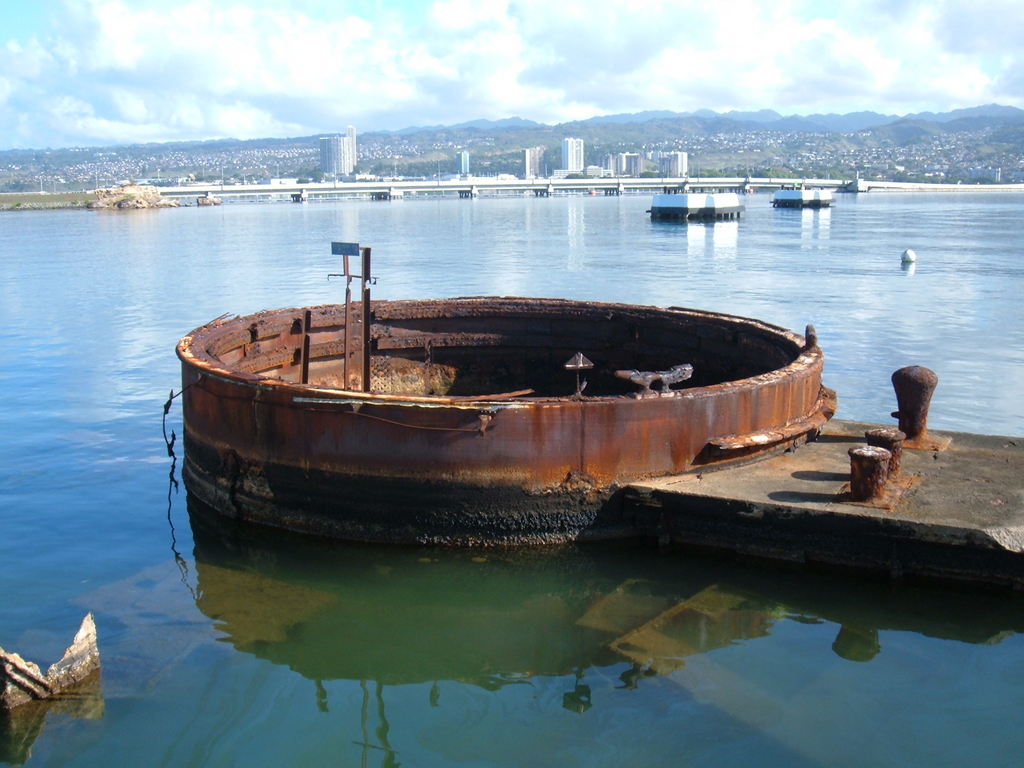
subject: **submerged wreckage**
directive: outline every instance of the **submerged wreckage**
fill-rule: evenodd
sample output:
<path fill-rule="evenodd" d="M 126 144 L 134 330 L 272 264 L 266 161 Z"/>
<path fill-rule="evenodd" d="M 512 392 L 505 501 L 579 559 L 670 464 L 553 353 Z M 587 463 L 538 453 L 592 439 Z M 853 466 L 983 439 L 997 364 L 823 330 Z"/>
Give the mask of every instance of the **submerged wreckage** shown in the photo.
<path fill-rule="evenodd" d="M 71 644 L 60 659 L 43 672 L 37 664 L 26 660 L 18 654 L 0 649 L 0 763 L 18 766 L 29 762 L 35 740 L 43 730 L 48 713 L 95 720 L 103 717 L 104 703 L 100 688 L 100 664 L 96 628 L 93 616 L 90 612 L 84 618 Z"/>
<path fill-rule="evenodd" d="M 100 664 L 96 638 L 96 629 L 92 613 L 86 615 L 70 646 L 66 650 L 60 660 L 50 666 L 45 675 L 36 664 L 25 660 L 16 653 L 9 653 L 0 648 L 0 712 L 6 712 L 31 702 L 52 699 L 59 699 L 64 691 L 88 678 L 99 671 Z"/>
<path fill-rule="evenodd" d="M 362 302 L 279 310 L 215 321 L 182 338 L 176 351 L 182 363 L 186 459 L 183 472 L 190 493 L 222 516 L 351 540 L 469 545 L 546 543 L 637 535 L 635 523 L 623 512 L 619 491 L 629 481 L 758 459 L 814 437 L 835 410 L 834 393 L 821 386 L 823 356 L 810 326 L 805 337 L 756 320 L 685 309 L 546 299 L 498 298 L 371 302 L 366 279 Z"/>

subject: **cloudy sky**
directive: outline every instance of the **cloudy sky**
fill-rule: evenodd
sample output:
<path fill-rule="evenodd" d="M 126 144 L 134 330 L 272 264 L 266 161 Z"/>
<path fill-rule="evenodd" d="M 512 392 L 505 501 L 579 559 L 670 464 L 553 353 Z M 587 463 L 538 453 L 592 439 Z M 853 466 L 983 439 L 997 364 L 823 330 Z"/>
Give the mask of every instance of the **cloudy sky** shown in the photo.
<path fill-rule="evenodd" d="M 517 116 L 551 124 L 596 115 L 657 109 L 776 110 L 784 114 L 870 110 L 891 114 L 947 110 L 995 102 L 1024 108 L 1024 0 L 844 0 L 840 3 L 785 0 L 365 0 L 361 2 L 302 0 L 0 0 L 0 149 L 237 137 L 292 136 L 339 130 L 352 123 L 361 131 Z"/>

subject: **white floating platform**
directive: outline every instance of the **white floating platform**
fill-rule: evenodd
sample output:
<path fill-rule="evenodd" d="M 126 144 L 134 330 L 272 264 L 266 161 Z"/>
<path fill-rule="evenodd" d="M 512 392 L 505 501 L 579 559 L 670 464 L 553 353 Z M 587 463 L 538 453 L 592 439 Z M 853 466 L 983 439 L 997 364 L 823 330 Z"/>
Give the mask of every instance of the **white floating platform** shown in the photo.
<path fill-rule="evenodd" d="M 797 208 L 817 208 L 828 207 L 835 201 L 831 190 L 779 190 L 773 195 L 772 205 L 776 207 Z"/>
<path fill-rule="evenodd" d="M 716 193 L 712 194 L 696 193 L 686 193 L 682 194 L 658 194 L 653 197 L 650 213 L 652 220 L 685 220 L 694 219 L 714 221 L 736 219 L 745 208 L 740 202 L 739 194 L 733 193 Z"/>

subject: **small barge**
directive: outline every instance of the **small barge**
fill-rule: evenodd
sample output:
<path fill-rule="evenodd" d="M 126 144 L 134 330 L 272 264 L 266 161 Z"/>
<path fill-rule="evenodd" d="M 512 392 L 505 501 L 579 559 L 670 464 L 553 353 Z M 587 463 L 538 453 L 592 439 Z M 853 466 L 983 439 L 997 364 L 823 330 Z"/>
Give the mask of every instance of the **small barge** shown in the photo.
<path fill-rule="evenodd" d="M 182 338 L 176 349 L 182 365 L 186 457 L 183 472 L 190 493 L 225 517 L 350 540 L 468 545 L 549 543 L 637 535 L 637 525 L 620 501 L 627 482 L 757 460 L 813 438 L 835 411 L 834 394 L 821 386 L 823 355 L 809 326 L 805 336 L 756 320 L 686 309 L 545 299 L 499 298 L 369 302 L 277 310 L 211 322 Z"/>
<path fill-rule="evenodd" d="M 794 189 L 790 190 L 780 189 L 773 194 L 772 206 L 779 208 L 827 208 L 835 201 L 831 190 L 810 190 Z"/>
<path fill-rule="evenodd" d="M 738 219 L 746 207 L 740 203 L 739 194 L 731 192 L 708 193 L 671 193 L 654 195 L 649 212 L 653 220 L 669 220 L 684 221 L 688 220 L 711 221 L 731 220 Z"/>

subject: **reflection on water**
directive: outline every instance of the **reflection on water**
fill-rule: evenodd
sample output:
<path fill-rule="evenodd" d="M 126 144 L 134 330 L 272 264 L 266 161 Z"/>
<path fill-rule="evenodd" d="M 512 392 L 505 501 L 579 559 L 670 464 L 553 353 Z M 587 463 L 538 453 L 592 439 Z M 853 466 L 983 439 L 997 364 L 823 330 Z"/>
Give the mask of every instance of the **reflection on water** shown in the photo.
<path fill-rule="evenodd" d="M 8 712 L 0 711 L 0 762 L 15 766 L 23 765 L 29 761 L 34 743 L 43 730 L 48 715 L 66 715 L 78 719 L 99 720 L 104 714 L 104 702 L 100 686 L 100 673 L 98 670 L 83 680 L 62 690 L 50 698 L 28 702 Z"/>
<path fill-rule="evenodd" d="M 949 727 L 949 701 L 999 726 L 993 755 L 1011 755 L 1021 740 L 1013 728 L 1017 634 L 1024 628 L 1024 605 L 1015 597 L 844 580 L 780 566 L 764 568 L 671 552 L 634 541 L 515 551 L 363 546 L 312 539 L 218 521 L 205 506 L 189 501 L 194 560 L 175 557 L 82 596 L 77 604 L 97 611 L 104 660 L 105 717 L 90 728 L 68 718 L 29 717 L 2 732 L 5 762 L 24 762 L 31 747 L 48 763 L 106 764 L 111 743 L 131 753 L 164 755 L 166 764 L 374 764 L 598 765 L 671 764 L 683 749 L 693 763 L 804 766 L 913 764 L 921 740 L 962 745 L 965 737 Z M 163 520 L 166 541 L 187 539 L 189 525 L 170 531 Z M 865 745 L 887 743 L 893 754 L 877 754 Z"/>
<path fill-rule="evenodd" d="M 737 254 L 740 220 L 713 222 L 694 221 L 688 222 L 659 222 L 658 227 L 681 229 L 679 236 L 685 236 L 687 253 L 692 257 L 701 257 L 712 258 L 718 261 L 726 260 L 730 261 L 735 260 Z"/>
<path fill-rule="evenodd" d="M 813 209 L 807 208 L 796 210 L 791 209 L 775 209 L 782 215 L 788 215 L 799 212 L 800 218 L 800 230 L 802 247 L 807 248 L 813 246 L 814 241 L 830 239 L 830 233 L 832 208 Z"/>
<path fill-rule="evenodd" d="M 857 627 L 843 625 L 838 634 L 832 648 L 838 655 L 851 661 L 866 662 L 874 658 L 880 650 L 878 632 L 875 628 L 865 629 Z"/>
<path fill-rule="evenodd" d="M 567 239 L 568 245 L 567 268 L 569 272 L 581 272 L 586 266 L 586 234 L 585 209 L 581 206 L 573 206 L 568 209 L 568 216 Z"/>
<path fill-rule="evenodd" d="M 561 708 L 591 718 L 604 707 L 631 706 L 594 695 L 592 680 L 615 676 L 618 689 L 640 697 L 653 679 L 670 678 L 745 727 L 764 728 L 783 717 L 783 710 L 744 680 L 709 661 L 695 667 L 700 684 L 678 674 L 711 652 L 768 640 L 783 622 L 788 628 L 835 626 L 831 650 L 841 660 L 871 663 L 886 653 L 878 630 L 906 632 L 965 643 L 995 645 L 1024 628 L 1022 604 L 1002 597 L 842 581 L 803 572 L 767 571 L 714 560 L 696 560 L 630 542 L 518 551 L 479 551 L 373 547 L 315 540 L 222 523 L 203 505 L 190 501 L 199 608 L 237 650 L 288 668 L 312 682 L 308 694 L 322 713 L 333 707 L 326 681 L 358 681 L 361 692 L 362 749 L 382 756 L 384 765 L 395 764 L 385 691 L 393 686 L 423 685 L 420 712 L 445 705 L 442 683 L 455 682 L 494 692 L 544 679 L 562 680 Z"/>

